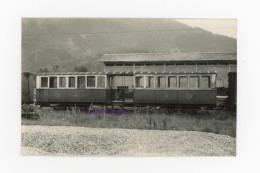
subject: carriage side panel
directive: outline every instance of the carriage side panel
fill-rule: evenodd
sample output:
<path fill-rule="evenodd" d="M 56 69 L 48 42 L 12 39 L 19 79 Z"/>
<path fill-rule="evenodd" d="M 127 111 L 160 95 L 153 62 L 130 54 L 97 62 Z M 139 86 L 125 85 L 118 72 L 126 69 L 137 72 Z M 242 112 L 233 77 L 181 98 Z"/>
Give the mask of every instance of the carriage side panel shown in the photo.
<path fill-rule="evenodd" d="M 39 102 L 48 102 L 49 100 L 49 95 L 48 97 L 49 93 L 48 95 L 49 90 L 47 89 L 37 89 L 36 92 L 36 101 Z"/>
<path fill-rule="evenodd" d="M 141 104 L 145 103 L 150 104 L 155 104 L 156 92 L 155 90 L 138 90 L 140 89 L 134 91 L 134 99 L 135 103 L 139 104 L 139 103 Z"/>
<path fill-rule="evenodd" d="M 187 104 L 196 105 L 200 104 L 207 105 L 215 105 L 216 103 L 216 90 L 178 90 L 178 104 Z"/>
<path fill-rule="evenodd" d="M 156 90 L 156 103 L 161 104 L 177 104 L 178 100 L 177 90 Z"/>

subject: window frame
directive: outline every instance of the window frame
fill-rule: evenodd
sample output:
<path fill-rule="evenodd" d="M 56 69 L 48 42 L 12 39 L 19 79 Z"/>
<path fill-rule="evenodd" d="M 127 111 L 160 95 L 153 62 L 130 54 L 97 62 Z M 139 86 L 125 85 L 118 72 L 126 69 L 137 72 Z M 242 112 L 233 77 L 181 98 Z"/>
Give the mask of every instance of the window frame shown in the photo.
<path fill-rule="evenodd" d="M 211 79 L 211 75 L 209 74 L 202 74 L 200 77 L 200 82 L 201 80 L 200 84 L 202 83 L 202 78 L 204 77 L 208 77 L 209 79 L 209 87 L 207 88 L 201 88 L 202 85 L 200 85 L 200 87 L 201 90 L 207 90 L 212 89 L 211 86 L 212 88 Z"/>
<path fill-rule="evenodd" d="M 106 75 L 95 75 L 95 88 L 98 89 L 105 89 L 107 84 L 106 85 L 107 82 Z M 105 83 L 104 87 L 98 87 L 97 82 L 98 84 L 98 79 L 97 81 L 98 77 L 104 77 L 104 85 Z"/>
<path fill-rule="evenodd" d="M 39 87 L 37 88 L 41 89 L 45 89 L 49 88 L 49 76 L 39 76 Z M 41 84 L 41 79 L 42 77 L 46 77 L 47 79 L 47 87 L 42 87 Z"/>
<path fill-rule="evenodd" d="M 211 74 L 210 77 L 210 89 L 217 89 L 217 81 L 216 83 L 217 79 L 217 74 Z"/>
<path fill-rule="evenodd" d="M 86 75 L 86 79 L 85 77 L 86 83 L 86 89 L 95 89 L 97 85 L 96 77 L 97 79 L 96 75 Z M 95 82 L 94 87 L 88 87 L 88 77 L 95 77 Z"/>
<path fill-rule="evenodd" d="M 86 76 L 84 75 L 78 75 L 76 76 L 77 80 L 77 82 L 76 80 L 77 84 L 76 89 L 86 89 Z M 85 79 L 84 83 L 85 81 L 85 85 L 84 88 L 78 88 L 78 78 L 80 77 L 84 77 Z"/>
<path fill-rule="evenodd" d="M 134 88 L 137 89 L 145 89 L 145 86 L 146 82 L 145 84 L 146 80 L 145 75 L 135 75 L 134 78 Z M 143 79 L 143 87 L 137 87 L 136 84 L 136 77 L 142 77 Z"/>
<path fill-rule="evenodd" d="M 156 78 L 156 89 L 160 89 L 163 90 L 167 89 L 167 75 L 157 75 Z M 161 77 L 165 78 L 165 88 L 158 88 L 158 78 L 160 78 Z"/>
<path fill-rule="evenodd" d="M 59 80 L 58 82 L 58 76 L 56 75 L 49 75 L 48 84 L 48 88 L 51 89 L 58 89 L 58 88 L 59 82 L 58 84 Z M 52 77 L 56 77 L 57 79 L 57 87 L 55 88 L 51 88 L 50 85 L 50 78 Z"/>
<path fill-rule="evenodd" d="M 156 76 L 154 75 L 144 75 L 144 89 L 149 89 L 147 90 L 151 89 L 149 90 L 155 90 L 156 88 Z M 153 77 L 153 82 L 154 80 L 153 84 L 153 87 L 149 88 L 147 88 L 146 83 L 147 77 Z"/>
<path fill-rule="evenodd" d="M 180 88 L 178 86 L 179 84 L 178 79 L 178 75 L 168 75 L 166 76 L 167 78 L 166 85 L 167 85 L 166 89 L 172 90 L 172 89 L 176 90 Z M 175 77 L 176 79 L 176 87 L 168 87 L 169 85 L 169 80 L 168 82 L 169 78 L 170 77 Z"/>
<path fill-rule="evenodd" d="M 68 89 L 77 89 L 77 75 L 67 75 L 67 82 L 68 80 L 66 87 Z M 69 81 L 70 83 L 69 78 L 71 77 L 75 77 L 75 87 L 69 87 Z"/>
<path fill-rule="evenodd" d="M 178 75 L 178 89 L 183 90 L 185 90 L 189 89 L 189 75 Z M 186 77 L 187 79 L 187 87 L 184 88 L 179 85 L 181 84 L 180 80 L 182 77 Z"/>
<path fill-rule="evenodd" d="M 200 75 L 189 75 L 188 80 L 188 88 L 194 90 L 199 90 L 200 88 L 200 82 L 201 80 Z M 190 79 L 191 77 L 195 77 L 198 78 L 198 87 L 196 88 L 191 88 L 190 85 Z"/>
<path fill-rule="evenodd" d="M 60 76 L 57 76 L 57 79 L 58 87 L 56 88 L 61 89 L 67 89 L 68 84 L 68 80 L 67 76 L 62 75 L 58 75 Z M 65 87 L 60 87 L 60 77 L 64 77 L 65 79 Z"/>

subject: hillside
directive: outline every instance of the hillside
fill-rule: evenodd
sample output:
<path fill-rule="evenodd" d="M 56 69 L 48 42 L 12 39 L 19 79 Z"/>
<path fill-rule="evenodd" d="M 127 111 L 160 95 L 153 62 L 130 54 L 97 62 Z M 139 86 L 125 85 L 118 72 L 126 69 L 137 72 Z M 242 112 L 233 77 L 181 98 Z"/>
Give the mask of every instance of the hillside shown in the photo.
<path fill-rule="evenodd" d="M 193 28 L 187 25 L 180 23 L 173 19 L 22 19 L 22 71 L 36 72 L 41 68 L 47 67 L 50 71 L 53 65 L 58 65 L 60 71 L 73 71 L 74 67 L 80 65 L 86 65 L 89 71 L 103 71 L 103 64 L 98 61 L 104 53 L 145 53 L 193 52 L 236 52 L 237 47 L 236 40 L 225 36 L 217 35 L 199 28 Z"/>

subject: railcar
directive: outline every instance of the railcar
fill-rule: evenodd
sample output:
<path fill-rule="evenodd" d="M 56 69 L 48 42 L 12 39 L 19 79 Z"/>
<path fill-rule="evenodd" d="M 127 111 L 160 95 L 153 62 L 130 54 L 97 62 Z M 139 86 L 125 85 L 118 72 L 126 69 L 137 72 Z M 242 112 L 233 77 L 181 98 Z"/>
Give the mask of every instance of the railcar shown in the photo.
<path fill-rule="evenodd" d="M 118 104 L 127 105 L 163 105 L 171 107 L 178 106 L 205 106 L 216 107 L 216 96 L 217 92 L 216 87 L 216 72 L 178 72 L 174 73 L 170 72 L 132 72 L 126 71 L 124 72 L 72 72 L 40 73 L 36 74 L 36 105 L 49 106 L 52 104 L 65 105 L 81 105 L 86 106 L 91 104 L 108 105 Z"/>

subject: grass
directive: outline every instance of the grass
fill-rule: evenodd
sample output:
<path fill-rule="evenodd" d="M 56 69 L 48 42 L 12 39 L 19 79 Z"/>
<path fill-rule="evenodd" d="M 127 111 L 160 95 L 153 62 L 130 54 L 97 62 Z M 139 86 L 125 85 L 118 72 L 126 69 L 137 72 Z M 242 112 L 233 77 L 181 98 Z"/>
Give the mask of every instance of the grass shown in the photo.
<path fill-rule="evenodd" d="M 62 110 L 56 111 L 50 108 L 45 108 L 36 110 L 40 117 L 39 119 L 35 120 L 22 119 L 22 125 L 37 125 L 60 126 L 78 126 L 96 128 L 115 128 L 138 129 L 148 129 L 167 130 L 190 131 L 210 132 L 213 133 L 227 135 L 234 137 L 236 137 L 236 114 L 233 112 L 225 111 L 223 110 L 218 113 L 213 110 L 181 111 L 172 112 L 153 110 L 140 111 L 137 113 L 129 112 L 126 114 L 117 115 L 115 114 L 87 114 L 86 112 L 79 109 L 66 110 Z"/>

